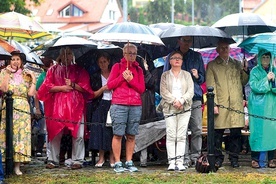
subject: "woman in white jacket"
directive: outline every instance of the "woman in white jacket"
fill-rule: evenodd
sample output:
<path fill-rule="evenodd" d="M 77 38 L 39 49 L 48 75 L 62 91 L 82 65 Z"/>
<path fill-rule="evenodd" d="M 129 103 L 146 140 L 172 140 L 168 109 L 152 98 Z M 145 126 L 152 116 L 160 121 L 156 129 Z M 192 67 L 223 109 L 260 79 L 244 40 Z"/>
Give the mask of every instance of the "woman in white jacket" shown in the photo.
<path fill-rule="evenodd" d="M 184 165 L 183 165 L 185 149 L 186 139 L 186 134 L 191 113 L 190 111 L 184 112 L 186 110 L 190 109 L 192 104 L 192 100 L 194 93 L 194 84 L 190 73 L 181 69 L 183 61 L 182 53 L 178 51 L 174 51 L 170 56 L 169 60 L 171 65 L 171 69 L 163 73 L 161 77 L 160 92 L 162 99 L 160 103 L 163 112 L 165 117 L 166 127 L 166 145 L 169 164 L 168 170 L 177 170 L 182 171 L 186 169 Z M 178 114 L 171 116 L 166 116 L 174 113 Z"/>

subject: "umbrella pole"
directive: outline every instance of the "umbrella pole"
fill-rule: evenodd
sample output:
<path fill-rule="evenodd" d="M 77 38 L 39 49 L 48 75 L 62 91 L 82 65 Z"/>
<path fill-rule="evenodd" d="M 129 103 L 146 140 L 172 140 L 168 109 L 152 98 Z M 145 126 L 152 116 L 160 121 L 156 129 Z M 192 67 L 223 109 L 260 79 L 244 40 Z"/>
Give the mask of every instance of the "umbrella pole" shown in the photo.
<path fill-rule="evenodd" d="M 126 70 L 128 70 L 129 66 L 129 62 L 126 58 L 127 62 Z M 128 42 L 127 45 L 128 43 L 127 51 L 129 54 L 129 40 Z"/>
<path fill-rule="evenodd" d="M 66 47 L 65 50 L 64 55 L 65 53 L 64 57 L 65 61 L 66 65 L 65 63 L 66 67 L 66 77 L 68 80 L 68 65 L 67 60 Z"/>

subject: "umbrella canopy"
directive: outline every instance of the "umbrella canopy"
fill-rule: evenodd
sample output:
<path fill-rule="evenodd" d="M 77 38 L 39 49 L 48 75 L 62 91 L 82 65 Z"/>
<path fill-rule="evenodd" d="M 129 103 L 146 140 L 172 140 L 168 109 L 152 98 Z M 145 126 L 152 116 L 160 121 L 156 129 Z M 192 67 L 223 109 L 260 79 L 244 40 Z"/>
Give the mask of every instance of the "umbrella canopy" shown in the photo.
<path fill-rule="evenodd" d="M 93 34 L 89 32 L 82 30 L 78 30 L 74 31 L 61 33 L 59 33 L 65 36 L 72 36 L 87 37 L 91 37 Z"/>
<path fill-rule="evenodd" d="M 4 48 L 6 51 L 10 53 L 11 52 L 17 50 L 17 49 L 8 42 L 2 39 L 0 39 L 0 46 Z"/>
<path fill-rule="evenodd" d="M 11 54 L 2 47 L 0 45 L 0 60 L 10 60 L 11 58 Z"/>
<path fill-rule="evenodd" d="M 254 53 L 257 54 L 259 48 L 263 48 L 269 51 L 274 55 L 276 55 L 276 33 L 260 33 L 247 38 L 243 42 L 238 45 L 239 47 L 243 48 L 250 53 Z"/>
<path fill-rule="evenodd" d="M 9 13 L 4 13 L 0 15 L 0 36 L 9 37 L 19 37 L 33 39 L 39 38 L 45 36 L 50 35 L 41 25 L 41 24 L 32 18 L 19 13 L 13 12 L 7 12 Z"/>
<path fill-rule="evenodd" d="M 252 59 L 254 56 L 254 55 L 247 52 L 248 51 L 243 51 L 243 49 L 239 47 L 235 44 L 231 44 L 230 47 L 230 53 L 229 53 L 231 57 L 236 59 L 240 61 L 242 61 L 244 57 L 244 53 L 245 54 L 245 58 L 248 60 Z M 216 47 L 211 47 L 213 48 L 205 48 L 197 50 L 199 52 L 200 52 L 205 66 L 209 63 L 207 62 L 214 60 L 218 55 L 217 50 L 216 52 Z"/>
<path fill-rule="evenodd" d="M 231 14 L 226 16 L 219 20 L 215 23 L 212 26 L 220 29 L 226 32 L 227 34 L 232 35 L 251 35 L 259 33 L 268 32 L 272 32 L 276 30 L 276 25 L 270 21 L 264 18 L 257 14 L 251 13 L 238 13 L 234 14 Z"/>
<path fill-rule="evenodd" d="M 97 41 L 120 42 L 128 42 L 145 44 L 154 45 L 163 45 L 163 43 L 161 40 L 149 26 L 131 22 L 121 22 L 123 23 L 118 23 L 110 25 L 107 26 L 95 33 L 91 39 L 93 39 Z"/>
<path fill-rule="evenodd" d="M 11 40 L 11 45 L 17 49 L 15 50 L 19 50 L 20 52 L 25 54 L 26 56 L 26 60 L 27 62 L 39 65 L 44 65 L 43 63 L 36 53 L 32 52 L 31 53 L 31 49 L 29 47 L 22 44 L 14 40 Z"/>
<path fill-rule="evenodd" d="M 97 44 L 93 42 L 79 37 L 69 36 L 67 37 L 59 37 L 55 39 L 49 41 L 44 44 L 40 45 L 32 50 L 32 51 L 43 50 L 47 50 L 41 55 L 47 57 L 48 57 L 54 60 L 59 56 L 60 49 L 63 47 L 70 47 L 72 50 L 74 54 L 76 59 L 80 57 L 87 52 L 92 49 L 93 49 L 97 48 Z"/>
<path fill-rule="evenodd" d="M 229 43 L 235 43 L 235 41 L 223 31 L 219 30 L 219 29 L 207 26 L 187 26 L 181 25 L 183 26 L 178 26 L 172 27 L 163 32 L 160 36 L 165 45 L 170 48 L 175 49 L 178 47 L 178 42 L 179 37 L 184 36 L 192 36 L 193 38 L 193 47 L 196 48 L 201 48 L 212 47 L 216 46 L 218 41 L 223 38 L 224 39 Z"/>

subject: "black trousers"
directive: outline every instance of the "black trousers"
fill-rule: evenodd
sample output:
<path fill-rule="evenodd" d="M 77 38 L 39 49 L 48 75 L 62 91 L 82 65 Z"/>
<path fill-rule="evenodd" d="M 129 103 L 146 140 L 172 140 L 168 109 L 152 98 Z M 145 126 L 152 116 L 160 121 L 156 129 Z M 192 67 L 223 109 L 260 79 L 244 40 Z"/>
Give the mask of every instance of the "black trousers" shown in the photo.
<path fill-rule="evenodd" d="M 228 143 L 226 143 L 230 145 L 227 145 L 228 149 L 229 159 L 231 162 L 234 161 L 238 161 L 238 158 L 241 147 L 241 129 L 243 128 L 230 128 L 230 134 Z M 215 129 L 215 136 L 214 134 L 215 140 L 215 155 L 216 161 L 220 161 L 222 163 L 224 160 L 224 156 L 222 153 L 222 146 L 223 136 L 225 129 Z"/>

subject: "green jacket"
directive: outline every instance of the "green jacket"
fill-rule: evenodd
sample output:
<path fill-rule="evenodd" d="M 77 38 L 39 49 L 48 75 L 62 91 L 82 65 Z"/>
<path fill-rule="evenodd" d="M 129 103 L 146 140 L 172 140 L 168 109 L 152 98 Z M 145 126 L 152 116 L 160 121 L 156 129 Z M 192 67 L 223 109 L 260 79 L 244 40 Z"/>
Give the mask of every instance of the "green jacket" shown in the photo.
<path fill-rule="evenodd" d="M 252 91 L 249 96 L 248 103 L 248 109 L 250 114 L 272 118 L 276 118 L 276 110 L 274 109 L 276 106 L 276 88 L 272 86 L 272 82 L 268 80 L 267 75 L 267 71 L 262 67 L 261 62 L 261 57 L 264 51 L 260 49 L 258 56 L 258 65 L 253 68 L 250 75 L 249 83 Z M 250 139 L 249 138 L 251 150 L 256 151 L 267 151 L 276 149 L 276 138 L 275 134 L 276 130 L 276 121 L 273 121 L 260 118 L 256 118 L 249 115 Z M 275 68 L 271 66 L 269 71 L 272 71 L 276 77 L 276 72 Z"/>

